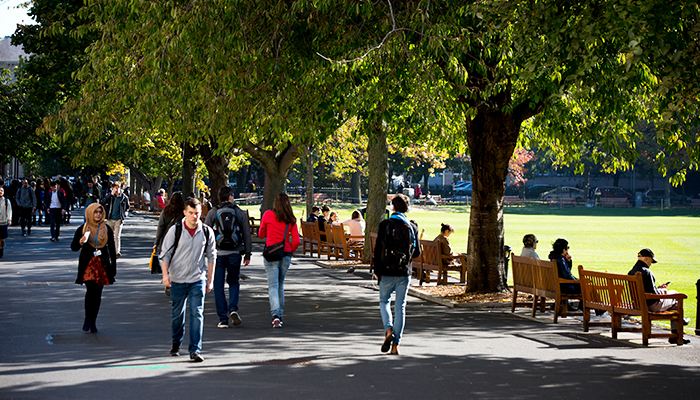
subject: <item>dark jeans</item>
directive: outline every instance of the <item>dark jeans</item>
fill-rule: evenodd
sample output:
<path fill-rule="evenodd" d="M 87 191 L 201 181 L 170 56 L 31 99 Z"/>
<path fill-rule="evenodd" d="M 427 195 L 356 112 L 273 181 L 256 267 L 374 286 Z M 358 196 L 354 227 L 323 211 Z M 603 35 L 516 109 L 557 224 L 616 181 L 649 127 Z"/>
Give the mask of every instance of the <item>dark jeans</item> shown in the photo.
<path fill-rule="evenodd" d="M 58 238 L 60 233 L 60 227 L 62 216 L 60 208 L 51 208 L 49 212 L 50 218 L 50 229 L 52 238 Z"/>
<path fill-rule="evenodd" d="M 217 314 L 221 322 L 227 322 L 229 312 L 238 310 L 238 305 L 240 288 L 239 279 L 240 269 L 242 257 L 239 253 L 233 253 L 228 255 L 217 256 L 214 275 L 213 288 Z M 229 302 L 227 305 L 226 295 L 224 287 L 224 280 L 229 284 Z"/>
<path fill-rule="evenodd" d="M 19 221 L 23 234 L 28 227 L 28 231 L 31 232 L 32 220 L 32 207 L 25 207 L 19 206 L 20 216 Z"/>

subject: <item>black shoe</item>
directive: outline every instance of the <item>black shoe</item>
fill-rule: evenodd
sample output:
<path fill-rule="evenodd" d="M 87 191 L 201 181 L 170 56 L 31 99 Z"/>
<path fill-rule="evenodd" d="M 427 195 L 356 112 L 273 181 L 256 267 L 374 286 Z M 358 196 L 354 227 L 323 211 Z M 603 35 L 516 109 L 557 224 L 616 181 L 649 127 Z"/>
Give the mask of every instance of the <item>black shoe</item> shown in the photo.
<path fill-rule="evenodd" d="M 98 333 L 98 330 L 96 326 L 96 319 L 92 319 L 90 322 L 90 328 L 89 328 L 91 333 Z"/>
<path fill-rule="evenodd" d="M 2 258 L 4 254 L 4 249 L 0 249 L 0 258 Z"/>
<path fill-rule="evenodd" d="M 678 344 L 676 338 L 669 338 L 668 340 L 670 344 Z M 691 340 L 683 338 L 683 344 L 689 344 Z"/>
<path fill-rule="evenodd" d="M 685 317 L 684 319 L 683 317 L 683 325 L 685 326 L 689 325 L 690 321 L 690 318 L 689 317 Z"/>
<path fill-rule="evenodd" d="M 204 359 L 199 352 L 196 352 L 192 354 L 191 353 L 190 358 L 191 360 L 196 363 L 196 362 L 200 362 L 204 361 Z"/>
<path fill-rule="evenodd" d="M 87 333 L 88 331 L 89 333 L 90 325 L 90 321 L 88 317 L 86 317 L 84 321 L 84 326 L 83 324 L 82 330 Z"/>
<path fill-rule="evenodd" d="M 170 351 L 170 355 L 173 356 L 180 356 L 180 343 L 172 343 L 172 346 Z"/>
<path fill-rule="evenodd" d="M 31 229 L 28 229 L 27 231 L 27 235 L 28 237 L 31 233 Z"/>
<path fill-rule="evenodd" d="M 21 234 L 22 237 L 25 237 L 27 235 L 26 232 L 23 231 Z"/>
<path fill-rule="evenodd" d="M 57 236 L 55 239 L 56 242 L 59 242 L 59 238 Z"/>
<path fill-rule="evenodd" d="M 56 240 L 56 239 L 52 237 L 50 240 L 51 242 L 55 242 Z"/>
<path fill-rule="evenodd" d="M 385 353 L 388 352 L 391 347 L 392 344 L 394 339 L 395 339 L 395 335 L 392 333 L 386 337 L 381 347 L 381 352 Z"/>

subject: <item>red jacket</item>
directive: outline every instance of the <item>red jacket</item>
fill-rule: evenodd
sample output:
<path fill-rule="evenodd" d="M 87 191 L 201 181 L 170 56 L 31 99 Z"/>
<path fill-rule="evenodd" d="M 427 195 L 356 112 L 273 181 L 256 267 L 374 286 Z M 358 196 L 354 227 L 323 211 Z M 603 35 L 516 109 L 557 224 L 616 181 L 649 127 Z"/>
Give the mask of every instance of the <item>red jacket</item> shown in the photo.
<path fill-rule="evenodd" d="M 264 214 L 262 218 L 259 230 L 259 238 L 267 238 L 266 245 L 271 245 L 281 242 L 284 238 L 286 224 L 277 220 L 276 216 L 272 210 L 267 210 Z M 284 251 L 294 253 L 300 244 L 300 239 L 298 229 L 296 223 L 290 225 L 285 243 Z"/>

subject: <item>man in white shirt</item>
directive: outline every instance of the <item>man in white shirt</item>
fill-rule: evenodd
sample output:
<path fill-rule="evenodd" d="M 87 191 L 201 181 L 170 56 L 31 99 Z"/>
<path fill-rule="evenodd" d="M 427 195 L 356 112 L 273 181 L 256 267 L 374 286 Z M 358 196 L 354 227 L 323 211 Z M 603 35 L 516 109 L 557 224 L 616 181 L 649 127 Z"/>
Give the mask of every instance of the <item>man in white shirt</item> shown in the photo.
<path fill-rule="evenodd" d="M 63 215 L 66 213 L 67 205 L 66 198 L 62 190 L 58 186 L 57 182 L 53 181 L 50 185 L 51 192 L 45 197 L 45 208 L 49 211 L 50 221 L 51 241 L 55 242 L 59 241 L 60 230 L 60 226 Z"/>
<path fill-rule="evenodd" d="M 10 226 L 12 221 L 12 207 L 10 202 L 8 198 L 4 197 L 4 187 L 0 184 L 0 258 L 3 258 L 4 250 L 5 240 L 8 236 L 8 226 Z"/>

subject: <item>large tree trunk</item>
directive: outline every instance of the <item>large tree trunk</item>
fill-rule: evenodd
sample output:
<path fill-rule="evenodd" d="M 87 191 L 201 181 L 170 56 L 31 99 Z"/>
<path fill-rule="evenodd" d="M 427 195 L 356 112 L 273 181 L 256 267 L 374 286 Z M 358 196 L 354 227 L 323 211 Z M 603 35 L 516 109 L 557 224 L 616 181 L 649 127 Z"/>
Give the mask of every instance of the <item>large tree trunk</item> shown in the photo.
<path fill-rule="evenodd" d="M 257 146 L 250 142 L 246 142 L 242 144 L 243 150 L 247 152 L 262 164 L 265 170 L 265 177 L 264 190 L 261 213 L 272 208 L 275 196 L 280 193 L 284 192 L 287 176 L 299 154 L 298 145 L 293 144 L 289 144 L 281 151 L 276 149 L 274 146 L 272 150 L 265 150 L 261 147 Z"/>
<path fill-rule="evenodd" d="M 200 154 L 203 159 L 209 175 L 211 195 L 211 203 L 215 206 L 220 204 L 218 193 L 220 188 L 228 186 L 229 166 L 228 168 L 229 159 L 222 155 L 215 155 L 218 145 L 213 140 L 210 145 L 204 145 L 200 146 Z"/>
<path fill-rule="evenodd" d="M 381 119 L 371 124 L 368 134 L 369 138 L 367 152 L 368 152 L 369 188 L 367 201 L 366 222 L 364 256 L 364 262 L 369 262 L 370 258 L 370 239 L 369 232 L 378 232 L 378 225 L 385 217 L 386 204 L 389 174 L 388 155 L 387 132 L 383 128 Z"/>
<path fill-rule="evenodd" d="M 361 180 L 361 171 L 358 170 L 352 173 L 351 178 L 350 202 L 354 204 L 358 204 L 362 202 L 361 195 L 360 178 Z"/>
<path fill-rule="evenodd" d="M 183 164 L 182 193 L 186 199 L 191 193 L 194 193 L 195 185 L 196 169 L 197 167 L 195 158 L 198 150 L 192 146 L 188 142 L 184 142 L 182 146 L 183 148 Z"/>
<path fill-rule="evenodd" d="M 503 221 L 503 197 L 509 161 L 513 154 L 519 133 L 521 120 L 500 112 L 486 113 L 481 112 L 473 119 L 467 119 L 467 138 L 472 160 L 472 179 L 473 183 L 467 258 L 467 292 L 481 291 L 494 292 L 506 289 L 505 276 L 505 261 L 503 251 L 504 240 Z"/>

